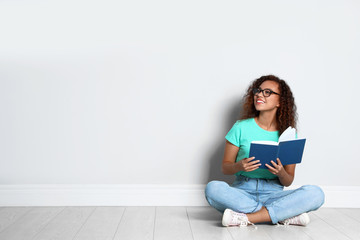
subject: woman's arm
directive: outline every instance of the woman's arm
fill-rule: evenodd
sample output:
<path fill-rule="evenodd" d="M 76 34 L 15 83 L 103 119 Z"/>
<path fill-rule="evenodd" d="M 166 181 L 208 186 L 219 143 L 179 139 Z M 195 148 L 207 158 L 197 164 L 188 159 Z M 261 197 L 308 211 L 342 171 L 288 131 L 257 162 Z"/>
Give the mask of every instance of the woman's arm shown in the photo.
<path fill-rule="evenodd" d="M 291 185 L 294 179 L 295 169 L 296 164 L 292 164 L 283 166 L 279 158 L 277 158 L 277 165 L 273 160 L 272 162 L 273 166 L 271 166 L 267 164 L 265 164 L 269 169 L 270 172 L 278 176 L 280 182 L 283 186 L 287 186 L 286 187 Z"/>
<path fill-rule="evenodd" d="M 222 172 L 226 175 L 232 175 L 240 171 L 252 171 L 258 168 L 261 164 L 259 164 L 259 160 L 253 161 L 254 157 L 252 158 L 245 158 L 237 162 L 236 161 L 236 157 L 238 153 L 239 149 L 240 148 L 232 144 L 228 141 L 226 141 L 225 147 L 224 156 L 222 164 Z"/>

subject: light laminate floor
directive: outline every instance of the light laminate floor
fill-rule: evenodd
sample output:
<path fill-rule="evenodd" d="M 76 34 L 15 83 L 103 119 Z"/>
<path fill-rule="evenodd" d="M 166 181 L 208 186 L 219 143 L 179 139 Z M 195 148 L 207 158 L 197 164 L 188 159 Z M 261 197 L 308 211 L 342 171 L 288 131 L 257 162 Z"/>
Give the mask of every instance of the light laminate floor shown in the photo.
<path fill-rule="evenodd" d="M 245 239 L 257 240 L 306 239 L 326 240 L 333 239 L 360 240 L 360 209 L 345 209 L 323 208 L 310 214 L 311 222 L 307 227 L 291 226 L 281 226 L 262 224 L 257 224 L 257 229 L 250 227 L 241 228 L 237 227 L 226 228 L 221 226 L 221 214 L 209 207 L 0 207 L 0 240 L 18 240 L 22 239 L 47 240 L 78 240 L 82 239 L 87 240 L 148 240 L 172 240 L 176 239 L 197 240 L 224 239 L 228 240 Z"/>

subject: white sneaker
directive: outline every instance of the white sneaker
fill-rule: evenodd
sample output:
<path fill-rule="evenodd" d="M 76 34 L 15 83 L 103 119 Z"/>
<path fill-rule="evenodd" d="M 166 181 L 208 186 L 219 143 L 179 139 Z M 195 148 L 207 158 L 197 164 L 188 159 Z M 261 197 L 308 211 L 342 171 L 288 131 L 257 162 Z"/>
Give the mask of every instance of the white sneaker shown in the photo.
<path fill-rule="evenodd" d="M 310 222 L 310 218 L 308 214 L 307 213 L 303 213 L 299 215 L 291 218 L 289 218 L 279 222 L 280 224 L 287 225 L 296 225 L 305 226 Z"/>
<path fill-rule="evenodd" d="M 247 217 L 246 214 L 233 211 L 230 209 L 226 209 L 223 215 L 222 221 L 222 225 L 226 227 L 231 226 L 247 226 L 248 224 L 252 224 L 253 226 L 253 223 L 249 222 Z"/>

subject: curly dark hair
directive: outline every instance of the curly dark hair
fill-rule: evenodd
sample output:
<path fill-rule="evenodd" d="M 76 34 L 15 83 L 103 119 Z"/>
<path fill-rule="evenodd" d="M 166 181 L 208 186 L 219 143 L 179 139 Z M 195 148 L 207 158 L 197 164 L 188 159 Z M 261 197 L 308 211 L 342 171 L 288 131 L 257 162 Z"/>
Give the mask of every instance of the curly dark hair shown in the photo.
<path fill-rule="evenodd" d="M 254 97 L 253 88 L 257 88 L 265 81 L 271 81 L 275 82 L 279 84 L 280 96 L 280 106 L 277 110 L 276 114 L 276 118 L 278 126 L 279 135 L 285 131 L 287 127 L 292 126 L 290 127 L 296 128 L 297 118 L 297 114 L 296 110 L 297 110 L 294 98 L 292 92 L 290 88 L 285 81 L 273 75 L 265 75 L 267 76 L 262 76 L 252 82 L 243 98 L 244 99 L 243 112 L 240 119 L 246 119 L 255 117 L 259 116 L 260 111 L 257 111 L 254 105 Z"/>

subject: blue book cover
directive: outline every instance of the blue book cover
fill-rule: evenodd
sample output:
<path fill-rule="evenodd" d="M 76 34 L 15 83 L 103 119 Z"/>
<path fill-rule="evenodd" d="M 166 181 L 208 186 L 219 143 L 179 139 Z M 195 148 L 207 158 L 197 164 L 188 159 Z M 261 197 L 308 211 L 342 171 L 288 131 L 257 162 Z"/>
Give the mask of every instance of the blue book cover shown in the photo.
<path fill-rule="evenodd" d="M 258 168 L 267 169 L 265 165 L 266 163 L 272 166 L 271 161 L 272 159 L 276 164 L 278 157 L 283 165 L 296 164 L 301 163 L 302 158 L 306 140 L 305 138 L 299 139 L 295 139 L 295 134 L 294 130 L 289 128 L 290 131 L 288 131 L 283 135 L 287 135 L 279 138 L 279 142 L 259 141 L 253 142 L 251 143 L 249 157 L 255 157 L 254 161 L 255 160 L 260 160 L 261 166 Z"/>

